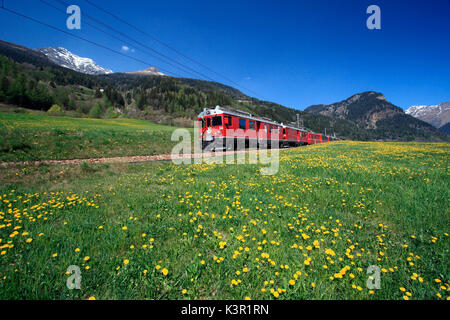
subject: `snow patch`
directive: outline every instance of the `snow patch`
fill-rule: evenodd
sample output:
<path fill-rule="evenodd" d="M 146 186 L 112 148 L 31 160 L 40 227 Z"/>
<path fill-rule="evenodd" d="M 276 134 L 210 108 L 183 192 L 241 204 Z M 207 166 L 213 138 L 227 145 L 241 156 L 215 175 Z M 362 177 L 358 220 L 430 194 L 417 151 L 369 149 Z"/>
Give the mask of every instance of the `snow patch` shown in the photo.
<path fill-rule="evenodd" d="M 108 74 L 113 73 L 113 70 L 103 68 L 97 65 L 92 59 L 84 57 L 79 56 L 74 54 L 68 50 L 62 47 L 58 47 L 54 48 L 50 47 L 39 49 L 35 49 L 45 54 L 51 61 L 63 67 L 71 69 L 80 72 L 93 75 Z"/>

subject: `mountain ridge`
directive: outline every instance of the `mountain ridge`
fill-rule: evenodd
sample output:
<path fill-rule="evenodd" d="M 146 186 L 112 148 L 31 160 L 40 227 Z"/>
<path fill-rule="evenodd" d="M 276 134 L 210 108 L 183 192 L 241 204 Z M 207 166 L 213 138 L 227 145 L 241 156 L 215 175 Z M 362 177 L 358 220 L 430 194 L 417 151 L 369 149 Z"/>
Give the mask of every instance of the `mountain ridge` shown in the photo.
<path fill-rule="evenodd" d="M 407 114 L 400 107 L 396 106 L 389 102 L 383 94 L 375 91 L 367 91 L 361 93 L 355 94 L 339 102 L 327 105 L 313 105 L 308 107 L 303 111 L 318 115 L 319 114 L 336 118 L 348 120 L 356 124 L 359 128 L 378 132 L 378 136 L 383 136 L 387 139 L 390 136 L 395 139 L 403 136 L 410 137 L 417 135 L 423 136 L 429 134 L 440 136 L 438 130 L 428 123 Z"/>
<path fill-rule="evenodd" d="M 450 102 L 444 102 L 437 105 L 418 105 L 412 106 L 406 110 L 405 109 L 405 113 L 410 115 L 421 120 L 429 123 L 435 127 L 440 128 L 444 126 L 450 122 Z"/>
<path fill-rule="evenodd" d="M 403 110 L 387 101 L 383 94 L 375 91 L 365 91 L 367 92 L 357 93 L 342 101 L 327 105 L 322 104 L 320 105 L 313 105 L 308 107 L 303 111 L 315 114 L 320 114 L 335 117 L 352 121 L 363 127 L 364 125 L 366 129 L 376 129 L 376 123 L 380 118 L 380 112 L 388 113 L 391 115 L 403 113 Z M 367 108 L 367 105 L 372 105 L 372 108 Z M 361 105 L 361 100 L 364 100 L 363 105 Z"/>
<path fill-rule="evenodd" d="M 132 72 L 127 72 L 127 74 L 138 75 L 146 76 L 149 75 L 164 76 L 165 74 L 159 71 L 160 70 L 156 67 L 150 67 L 143 70 L 136 71 Z"/>
<path fill-rule="evenodd" d="M 51 61 L 60 66 L 74 70 L 83 73 L 92 75 L 109 74 L 114 72 L 109 69 L 102 68 L 93 60 L 91 58 L 81 57 L 75 54 L 63 47 L 58 46 L 54 48 L 52 47 L 47 47 L 34 50 L 42 53 Z"/>
<path fill-rule="evenodd" d="M 165 124 L 189 126 L 203 108 L 216 106 L 229 107 L 272 119 L 285 124 L 295 125 L 298 114 L 301 126 L 318 133 L 327 133 L 344 139 L 361 140 L 441 141 L 446 139 L 445 134 L 428 129 L 434 127 L 407 115 L 414 121 L 413 126 L 398 126 L 398 121 L 403 122 L 406 115 L 398 112 L 398 107 L 392 106 L 390 110 L 400 118 L 390 118 L 383 123 L 376 122 L 377 128 L 371 129 L 354 121 L 358 114 L 352 111 L 341 118 L 292 109 L 273 102 L 260 100 L 246 95 L 237 89 L 221 83 L 205 80 L 155 75 L 138 76 L 126 73 L 115 73 L 95 75 L 84 74 L 58 65 L 48 59 L 44 54 L 25 47 L 6 42 L 0 40 L 0 102 L 45 111 L 55 104 L 62 114 L 74 117 L 112 118 L 119 117 L 139 118 Z M 363 93 L 353 95 L 353 104 L 359 100 L 359 95 L 367 96 L 378 104 L 387 102 L 382 94 L 371 91 L 371 94 Z M 429 126 L 424 129 L 423 124 Z"/>
<path fill-rule="evenodd" d="M 448 135 L 450 135 L 450 122 L 448 123 L 443 126 L 439 128 L 439 130 Z"/>

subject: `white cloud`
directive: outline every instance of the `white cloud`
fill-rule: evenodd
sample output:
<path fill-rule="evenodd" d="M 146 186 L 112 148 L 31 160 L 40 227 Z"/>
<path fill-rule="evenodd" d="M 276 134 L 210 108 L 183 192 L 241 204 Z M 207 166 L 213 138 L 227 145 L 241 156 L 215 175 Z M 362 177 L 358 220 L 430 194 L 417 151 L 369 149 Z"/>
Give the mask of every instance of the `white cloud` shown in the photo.
<path fill-rule="evenodd" d="M 127 46 L 123 45 L 121 48 L 122 51 L 125 52 L 133 52 L 134 54 L 135 50 L 134 48 L 131 48 Z"/>

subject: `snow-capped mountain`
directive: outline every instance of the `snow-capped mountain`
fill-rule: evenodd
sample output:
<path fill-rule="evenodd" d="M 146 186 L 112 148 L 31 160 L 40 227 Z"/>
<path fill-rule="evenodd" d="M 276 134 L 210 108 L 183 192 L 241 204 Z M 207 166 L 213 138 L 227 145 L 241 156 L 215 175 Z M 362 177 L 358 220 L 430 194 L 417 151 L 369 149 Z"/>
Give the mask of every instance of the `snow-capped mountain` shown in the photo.
<path fill-rule="evenodd" d="M 412 106 L 405 111 L 405 113 L 410 115 L 421 120 L 429 123 L 437 128 L 440 128 L 450 122 L 450 102 L 446 102 L 438 105 L 420 105 Z"/>
<path fill-rule="evenodd" d="M 144 70 L 132 72 L 129 72 L 129 74 L 142 75 L 157 75 L 161 76 L 166 75 L 159 71 L 157 67 L 150 67 Z"/>
<path fill-rule="evenodd" d="M 78 56 L 74 54 L 68 50 L 62 47 L 45 47 L 47 48 L 35 49 L 35 50 L 43 53 L 53 62 L 59 65 L 79 72 L 93 75 L 108 74 L 112 73 L 114 71 L 107 69 L 103 68 L 97 65 L 92 59 Z"/>

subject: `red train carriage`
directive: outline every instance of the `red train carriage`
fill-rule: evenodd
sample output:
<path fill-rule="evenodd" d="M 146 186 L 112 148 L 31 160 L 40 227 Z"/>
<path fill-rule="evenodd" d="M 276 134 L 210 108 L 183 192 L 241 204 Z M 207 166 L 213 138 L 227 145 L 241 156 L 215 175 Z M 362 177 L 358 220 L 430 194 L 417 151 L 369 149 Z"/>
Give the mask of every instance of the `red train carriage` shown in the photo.
<path fill-rule="evenodd" d="M 284 147 L 318 143 L 322 143 L 322 135 L 308 132 L 299 128 L 284 125 L 263 117 L 256 117 L 247 112 L 224 110 L 218 106 L 214 109 L 205 109 L 199 114 L 198 119 L 201 123 L 200 132 L 200 138 L 202 142 L 202 148 L 208 150 L 230 150 L 246 148 L 267 147 Z"/>
<path fill-rule="evenodd" d="M 309 134 L 308 132 L 308 144 L 313 144 L 322 143 L 322 136 L 323 135 L 310 132 Z"/>

